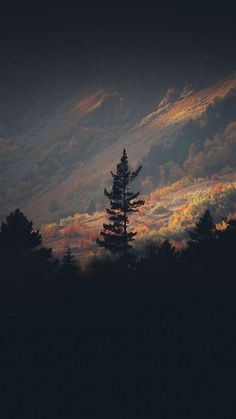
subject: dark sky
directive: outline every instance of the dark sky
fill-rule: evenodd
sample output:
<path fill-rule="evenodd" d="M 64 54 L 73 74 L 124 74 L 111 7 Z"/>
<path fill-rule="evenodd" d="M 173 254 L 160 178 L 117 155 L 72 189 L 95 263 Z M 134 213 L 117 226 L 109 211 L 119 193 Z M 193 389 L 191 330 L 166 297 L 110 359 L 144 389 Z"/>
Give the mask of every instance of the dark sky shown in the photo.
<path fill-rule="evenodd" d="M 138 5 L 129 6 L 121 2 L 95 2 L 87 1 L 81 2 L 33 1 L 20 2 L 16 5 L 10 1 L 8 6 L 2 6 L 0 16 L 1 45 L 3 53 L 8 55 L 12 53 L 20 59 L 23 54 L 45 56 L 52 54 L 63 54 L 76 48 L 93 50 L 110 48 L 118 49 L 143 48 L 151 51 L 156 47 L 160 54 L 166 51 L 196 49 L 208 46 L 221 49 L 223 45 L 227 48 L 234 43 L 236 32 L 236 17 L 234 4 L 225 1 L 217 2 L 186 1 L 174 2 L 155 2 L 155 6 L 148 2 Z"/>
<path fill-rule="evenodd" d="M 63 79 L 79 69 L 81 76 L 91 79 L 93 73 L 104 79 L 115 76 L 125 79 L 131 73 L 128 84 L 137 76 L 137 81 L 141 78 L 152 78 L 162 65 L 161 72 L 168 75 L 172 80 L 174 72 L 185 77 L 196 70 L 196 60 L 199 56 L 210 63 L 209 72 L 214 72 L 214 68 L 223 66 L 231 72 L 235 65 L 236 25 L 236 6 L 229 2 L 186 1 L 170 2 L 166 1 L 151 3 L 146 1 L 132 6 L 120 1 L 94 2 L 88 0 L 81 2 L 63 1 L 23 1 L 1 6 L 0 15 L 0 50 L 1 56 L 0 79 L 0 88 L 7 97 L 9 91 L 14 92 L 19 88 L 19 97 L 26 90 L 41 89 L 42 80 Z"/>

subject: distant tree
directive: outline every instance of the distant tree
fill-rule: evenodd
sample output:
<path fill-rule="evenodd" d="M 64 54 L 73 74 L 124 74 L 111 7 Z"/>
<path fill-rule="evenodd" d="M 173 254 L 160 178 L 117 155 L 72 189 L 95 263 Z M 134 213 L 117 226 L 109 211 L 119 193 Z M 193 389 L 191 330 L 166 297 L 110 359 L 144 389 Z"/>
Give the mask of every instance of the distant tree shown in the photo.
<path fill-rule="evenodd" d="M 130 171 L 126 150 L 124 149 L 120 162 L 117 166 L 116 173 L 111 172 L 113 180 L 113 185 L 111 190 L 109 193 L 105 188 L 104 192 L 105 196 L 110 200 L 110 208 L 106 209 L 110 223 L 108 224 L 103 224 L 103 229 L 100 233 L 102 240 L 97 238 L 97 244 L 102 247 L 109 250 L 111 253 L 123 255 L 123 256 L 126 261 L 128 249 L 132 248 L 131 242 L 135 240 L 134 239 L 136 232 L 128 231 L 129 220 L 128 215 L 134 212 L 138 212 L 138 208 L 144 204 L 144 200 L 137 199 L 139 192 L 134 193 L 130 191 L 129 185 L 136 179 L 141 170 L 142 166 L 140 166 L 134 171 Z"/>
<path fill-rule="evenodd" d="M 158 248 L 157 252 L 159 257 L 163 258 L 170 261 L 171 260 L 173 260 L 176 255 L 176 250 L 174 246 L 166 239 L 162 243 Z"/>
<path fill-rule="evenodd" d="M 33 223 L 27 219 L 25 215 L 18 209 L 17 209 L 6 217 L 6 221 L 1 223 L 0 238 L 0 252 L 1 258 L 0 267 L 2 275 L 7 281 L 10 278 L 15 280 L 30 279 L 33 283 L 36 278 L 47 279 L 51 274 L 56 261 L 52 257 L 52 249 L 45 248 L 42 244 L 42 238 L 40 233 L 33 228 Z"/>
<path fill-rule="evenodd" d="M 215 277 L 217 269 L 216 267 L 218 262 L 221 257 L 219 250 L 219 233 L 209 210 L 206 210 L 202 216 L 200 217 L 193 230 L 188 232 L 190 239 L 187 248 L 182 251 L 181 260 L 182 265 L 185 269 L 189 271 L 189 275 L 193 277 L 200 278 L 201 276 L 205 276 L 208 271 L 208 276 Z"/>
<path fill-rule="evenodd" d="M 196 224 L 194 229 L 193 230 L 188 232 L 190 239 L 188 243 L 189 247 L 192 247 L 203 242 L 205 242 L 215 238 L 216 232 L 217 231 L 213 219 L 209 210 L 207 209 Z"/>
<path fill-rule="evenodd" d="M 70 247 L 69 246 L 65 252 L 60 269 L 60 275 L 63 279 L 67 280 L 68 279 L 74 279 L 78 278 L 79 272 L 79 267 L 71 251 Z"/>
<path fill-rule="evenodd" d="M 151 243 L 146 247 L 146 257 L 149 259 L 165 258 L 169 259 L 173 258 L 176 254 L 176 250 L 174 246 L 171 244 L 169 240 L 165 239 L 161 244 Z"/>
<path fill-rule="evenodd" d="M 177 253 L 175 247 L 166 239 L 160 244 L 150 243 L 146 248 L 146 258 L 141 258 L 141 262 L 140 267 L 150 275 L 162 275 L 163 277 L 172 270 L 174 265 L 177 260 Z"/>

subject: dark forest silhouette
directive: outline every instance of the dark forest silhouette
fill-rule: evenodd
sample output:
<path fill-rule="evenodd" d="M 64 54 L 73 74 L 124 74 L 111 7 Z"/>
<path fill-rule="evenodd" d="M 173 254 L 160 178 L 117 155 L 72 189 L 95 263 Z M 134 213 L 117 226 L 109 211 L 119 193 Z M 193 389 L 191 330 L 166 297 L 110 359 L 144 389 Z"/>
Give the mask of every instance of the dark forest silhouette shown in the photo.
<path fill-rule="evenodd" d="M 208 209 L 201 215 L 194 228 L 188 232 L 189 237 L 186 247 L 178 251 L 167 239 L 159 243 L 148 244 L 143 250 L 143 255 L 139 256 L 129 252 L 135 239 L 136 233 L 129 228 L 129 215 L 138 211 L 145 201 L 138 199 L 139 192 L 133 193 L 130 189 L 130 185 L 137 177 L 141 170 L 141 165 L 134 172 L 129 168 L 128 157 L 125 149 L 116 169 L 116 173 L 111 172 L 113 183 L 110 193 L 105 189 L 104 193 L 110 202 L 110 207 L 106 209 L 110 223 L 104 224 L 101 233 L 102 239 L 97 239 L 97 244 L 115 255 L 115 259 L 96 259 L 91 263 L 90 270 L 83 273 L 70 248 L 66 250 L 62 261 L 58 261 L 52 254 L 52 250 L 43 246 L 41 233 L 33 228 L 33 222 L 28 220 L 24 214 L 18 209 L 11 213 L 1 225 L 0 236 L 0 258 L 1 288 L 48 287 L 69 286 L 83 279 L 107 280 L 111 279 L 135 279 L 143 281 L 172 280 L 178 275 L 181 280 L 191 280 L 195 278 L 199 280 L 209 281 L 213 279 L 234 279 L 236 264 L 236 220 L 223 218 L 224 229 L 218 229 Z"/>
<path fill-rule="evenodd" d="M 159 281 L 176 279 L 177 272 L 180 280 L 186 279 L 190 281 L 194 278 L 200 280 L 209 281 L 214 278 L 218 280 L 233 280 L 235 276 L 236 262 L 236 220 L 223 218 L 224 228 L 218 229 L 209 210 L 205 211 L 192 230 L 188 232 L 189 239 L 185 248 L 178 250 L 167 239 L 159 243 L 148 244 L 143 250 L 143 255 L 136 256 L 134 252 L 126 267 L 125 276 L 121 273 L 124 267 L 124 255 L 127 256 L 129 238 L 124 238 L 127 242 L 123 244 L 124 237 L 119 238 L 118 249 L 114 250 L 114 241 L 112 245 L 112 253 L 119 253 L 120 257 L 114 259 L 96 258 L 90 265 L 90 269 L 82 271 L 70 248 L 66 249 L 64 256 L 60 263 L 52 254 L 52 250 L 43 246 L 41 234 L 33 228 L 33 223 L 17 208 L 2 222 L 0 234 L 0 246 L 1 258 L 0 262 L 1 282 L 1 288 L 56 287 L 70 284 L 83 279 L 107 280 L 111 279 L 124 280 L 135 279 L 143 281 Z M 105 246 L 110 250 L 110 242 Z"/>
<path fill-rule="evenodd" d="M 70 248 L 66 249 L 63 259 L 59 261 L 54 258 L 51 250 L 43 246 L 41 234 L 18 208 L 1 223 L 0 238 L 0 332 L 1 336 L 0 357 L 1 382 L 4 396 L 1 405 L 3 418 L 49 418 L 116 419 L 149 418 L 218 419 L 235 417 L 235 391 L 234 380 L 236 329 L 235 303 L 236 287 L 236 220 L 223 218 L 224 229 L 218 228 L 209 210 L 205 211 L 188 234 L 189 238 L 185 248 L 178 250 L 167 239 L 160 242 L 148 244 L 140 255 L 134 255 L 124 267 L 124 257 L 134 236 L 125 236 L 121 227 L 118 241 L 106 239 L 108 231 L 115 232 L 118 224 L 128 219 L 116 213 L 127 208 L 119 204 L 120 194 L 115 178 L 112 191 L 106 194 L 111 202 L 111 229 L 104 227 L 105 248 L 115 254 L 114 259 L 95 258 L 87 271 L 82 271 Z M 130 201 L 136 202 L 137 195 L 130 192 L 128 204 L 133 209 Z M 137 170 L 128 174 L 129 179 L 138 174 Z M 123 154 L 123 163 L 127 168 L 127 156 Z"/>

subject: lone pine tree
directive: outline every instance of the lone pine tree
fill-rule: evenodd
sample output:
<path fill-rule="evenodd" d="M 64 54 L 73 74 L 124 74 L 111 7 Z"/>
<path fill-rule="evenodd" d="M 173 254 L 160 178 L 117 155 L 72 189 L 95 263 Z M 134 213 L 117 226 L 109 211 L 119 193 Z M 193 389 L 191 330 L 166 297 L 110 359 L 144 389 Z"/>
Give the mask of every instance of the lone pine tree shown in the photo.
<path fill-rule="evenodd" d="M 130 191 L 130 185 L 137 177 L 141 170 L 142 166 L 140 166 L 134 171 L 130 171 L 126 150 L 124 149 L 120 162 L 117 166 L 116 173 L 111 172 L 113 180 L 113 185 L 111 190 L 109 193 L 105 188 L 104 192 L 105 196 L 110 200 L 110 208 L 106 208 L 106 210 L 110 224 L 103 224 L 103 229 L 100 233 L 103 239 L 97 239 L 97 244 L 102 247 L 109 250 L 112 254 L 122 254 L 126 260 L 128 250 L 132 247 L 131 242 L 134 241 L 134 237 L 137 233 L 136 232 L 128 231 L 128 227 L 129 221 L 128 214 L 135 212 L 138 212 L 138 208 L 144 204 L 144 200 L 137 199 L 139 192 L 134 193 Z"/>

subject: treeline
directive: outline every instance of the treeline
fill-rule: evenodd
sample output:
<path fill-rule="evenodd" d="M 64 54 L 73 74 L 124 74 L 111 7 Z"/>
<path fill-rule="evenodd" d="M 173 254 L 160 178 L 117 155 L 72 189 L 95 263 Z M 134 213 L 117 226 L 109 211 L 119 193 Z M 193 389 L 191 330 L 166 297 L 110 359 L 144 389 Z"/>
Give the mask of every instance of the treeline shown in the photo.
<path fill-rule="evenodd" d="M 236 220 L 228 218 L 222 219 L 222 225 L 218 228 L 211 215 L 209 209 L 205 211 L 192 230 L 188 232 L 189 239 L 185 248 L 177 250 L 170 241 L 164 240 L 161 244 L 153 243 L 149 244 L 144 248 L 141 256 L 134 253 L 123 254 L 110 258 L 94 258 L 88 268 L 83 271 L 69 248 L 65 252 L 63 260 L 59 261 L 52 255 L 52 250 L 43 246 L 41 233 L 34 229 L 33 225 L 20 210 L 16 209 L 1 223 L 0 238 L 0 258 L 1 288 L 56 287 L 67 287 L 74 286 L 83 280 L 127 280 L 135 279 L 141 281 L 166 281 L 170 280 L 179 281 L 184 280 L 191 281 L 196 279 L 200 281 L 221 280 L 234 280 L 236 267 Z"/>
<path fill-rule="evenodd" d="M 144 248 L 141 256 L 135 256 L 130 254 L 126 264 L 122 263 L 122 258 L 112 262 L 97 260 L 93 274 L 95 278 L 100 276 L 108 279 L 117 278 L 130 278 L 145 281 L 158 282 L 171 281 L 175 283 L 185 282 L 190 284 L 194 281 L 201 283 L 210 284 L 219 281 L 234 281 L 236 269 L 236 220 L 229 218 L 222 218 L 222 223 L 217 226 L 209 210 L 206 210 L 197 222 L 192 230 L 187 232 L 189 237 L 184 248 L 178 250 L 168 239 L 164 240 L 160 243 L 153 242 Z"/>
<path fill-rule="evenodd" d="M 140 207 L 145 206 L 145 201 L 139 198 L 139 192 L 132 192 L 130 185 L 135 181 L 143 166 L 138 166 L 137 170 L 130 170 L 127 153 L 124 149 L 121 159 L 116 168 L 116 172 L 111 172 L 113 183 L 110 191 L 104 190 L 104 194 L 109 201 L 109 207 L 105 209 L 109 220 L 104 225 L 96 244 L 112 254 L 112 258 L 94 259 L 88 269 L 83 273 L 69 247 L 66 251 L 63 260 L 59 261 L 53 257 L 52 250 L 43 246 L 41 233 L 34 229 L 33 225 L 19 209 L 11 213 L 1 225 L 0 238 L 0 263 L 1 287 L 30 287 L 39 286 L 62 287 L 75 286 L 81 279 L 100 280 L 120 280 L 134 279 L 144 281 L 161 281 L 169 279 L 176 281 L 185 280 L 190 281 L 194 279 L 207 281 L 221 279 L 234 280 L 236 264 L 236 220 L 228 218 L 223 218 L 221 226 L 217 227 L 208 209 L 201 217 L 192 230 L 188 232 L 189 239 L 185 248 L 178 251 L 167 239 L 160 244 L 153 243 L 143 248 L 143 256 L 137 256 L 131 252 L 137 232 L 130 230 L 130 215 L 139 211 Z"/>
<path fill-rule="evenodd" d="M 1 410 L 5 409 L 3 418 L 81 418 L 85 419 L 98 418 L 164 418 L 168 419 L 179 418 L 233 418 L 235 410 L 234 402 L 235 398 L 234 374 L 236 333 L 235 322 L 235 287 L 226 285 L 235 277 L 235 265 L 236 221 L 225 219 L 226 227 L 224 231 L 218 230 L 208 210 L 199 220 L 195 227 L 189 234 L 189 242 L 184 250 L 178 252 L 168 240 L 147 247 L 139 257 L 129 255 L 126 265 L 122 256 L 116 256 L 116 260 L 96 259 L 88 272 L 82 273 L 68 249 L 62 262 L 54 260 L 50 249 L 43 248 L 40 234 L 20 211 L 16 209 L 2 225 L 0 234 L 1 252 L 1 286 L 15 290 L 0 292 L 0 306 L 1 362 L 3 397 Z M 220 286 L 214 286 L 218 278 Z M 23 293 L 18 289 L 24 287 Z"/>
<path fill-rule="evenodd" d="M 69 248 L 66 251 L 62 261 L 57 260 L 53 255 L 51 248 L 46 248 L 42 243 L 42 236 L 39 231 L 34 229 L 33 222 L 28 220 L 24 213 L 17 209 L 6 217 L 6 221 L 2 221 L 0 233 L 0 249 L 1 257 L 0 262 L 1 284 L 3 288 L 41 287 L 51 287 L 64 282 L 65 279 L 69 281 L 79 277 L 80 269 L 73 256 Z"/>

